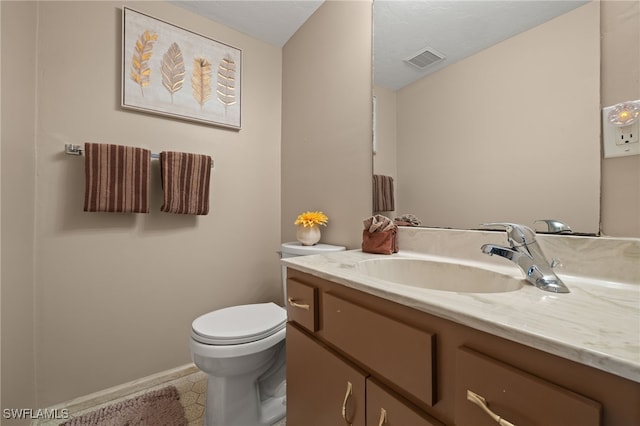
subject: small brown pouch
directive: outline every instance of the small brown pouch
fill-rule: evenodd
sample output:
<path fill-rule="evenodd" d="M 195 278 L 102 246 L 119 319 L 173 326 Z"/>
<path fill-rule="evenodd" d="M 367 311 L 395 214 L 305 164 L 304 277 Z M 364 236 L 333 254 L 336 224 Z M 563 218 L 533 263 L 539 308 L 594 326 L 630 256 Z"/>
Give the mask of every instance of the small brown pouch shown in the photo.
<path fill-rule="evenodd" d="M 371 232 L 367 230 L 363 230 L 362 247 L 363 252 L 378 254 L 392 254 L 398 252 L 397 233 L 397 226 L 392 229 L 387 231 L 377 232 Z"/>

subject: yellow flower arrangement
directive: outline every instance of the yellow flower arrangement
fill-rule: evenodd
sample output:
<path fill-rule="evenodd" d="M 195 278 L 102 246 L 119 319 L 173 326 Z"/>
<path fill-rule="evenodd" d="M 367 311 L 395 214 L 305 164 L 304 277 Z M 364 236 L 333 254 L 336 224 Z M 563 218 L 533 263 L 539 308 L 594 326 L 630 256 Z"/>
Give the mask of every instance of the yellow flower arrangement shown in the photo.
<path fill-rule="evenodd" d="M 301 225 L 304 227 L 310 227 L 318 225 L 326 226 L 328 218 L 325 214 L 319 211 L 313 212 L 309 211 L 303 213 L 298 216 L 294 224 L 297 225 Z"/>

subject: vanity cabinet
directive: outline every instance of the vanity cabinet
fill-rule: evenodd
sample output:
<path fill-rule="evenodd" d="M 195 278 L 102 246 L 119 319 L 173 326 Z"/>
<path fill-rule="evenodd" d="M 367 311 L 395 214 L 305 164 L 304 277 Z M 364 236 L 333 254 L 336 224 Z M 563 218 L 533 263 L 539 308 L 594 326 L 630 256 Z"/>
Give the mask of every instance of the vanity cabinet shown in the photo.
<path fill-rule="evenodd" d="M 499 416 L 517 426 L 623 426 L 640 425 L 640 383 L 578 363 L 358 290 L 290 268 L 287 274 L 288 307 L 287 347 L 287 426 L 335 425 L 394 426 L 492 426 L 498 424 L 492 416 Z"/>
<path fill-rule="evenodd" d="M 289 322 L 287 326 L 287 425 L 322 426 L 332 425 L 377 426 L 381 425 L 444 426 L 411 406 L 376 381 L 366 372 L 339 356 Z"/>

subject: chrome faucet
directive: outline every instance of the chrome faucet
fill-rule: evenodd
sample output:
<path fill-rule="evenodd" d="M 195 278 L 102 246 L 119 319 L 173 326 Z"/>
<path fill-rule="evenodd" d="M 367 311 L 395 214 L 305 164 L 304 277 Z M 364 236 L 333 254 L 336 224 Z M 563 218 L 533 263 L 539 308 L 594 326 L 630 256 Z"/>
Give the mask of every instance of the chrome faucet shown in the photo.
<path fill-rule="evenodd" d="M 510 223 L 488 223 L 482 225 L 488 227 L 497 226 L 504 227 L 507 232 L 510 247 L 505 247 L 492 244 L 486 244 L 481 247 L 482 252 L 489 255 L 498 255 L 507 259 L 517 264 L 525 274 L 527 280 L 536 287 L 543 290 L 558 293 L 569 293 L 569 290 L 557 275 L 553 272 L 552 268 L 558 264 L 555 260 L 550 264 L 536 240 L 535 232 L 529 228 L 523 225 Z"/>
<path fill-rule="evenodd" d="M 545 219 L 541 220 L 537 220 L 533 222 L 536 223 L 541 222 L 547 224 L 548 232 L 556 234 L 565 233 L 569 234 L 573 233 L 569 225 L 558 220 L 552 219 Z"/>

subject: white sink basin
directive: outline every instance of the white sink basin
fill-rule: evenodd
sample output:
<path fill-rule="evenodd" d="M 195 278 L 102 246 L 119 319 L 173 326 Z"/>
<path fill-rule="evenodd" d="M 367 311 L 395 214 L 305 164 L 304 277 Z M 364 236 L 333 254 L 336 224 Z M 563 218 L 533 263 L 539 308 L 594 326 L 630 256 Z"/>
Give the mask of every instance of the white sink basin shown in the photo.
<path fill-rule="evenodd" d="M 458 264 L 411 258 L 385 258 L 383 259 L 371 259 L 358 262 L 357 267 L 358 271 L 370 277 L 414 287 L 436 290 L 455 292 L 488 293 L 506 292 L 519 290 L 524 284 L 524 279 L 519 279 L 512 276 L 481 268 Z"/>

